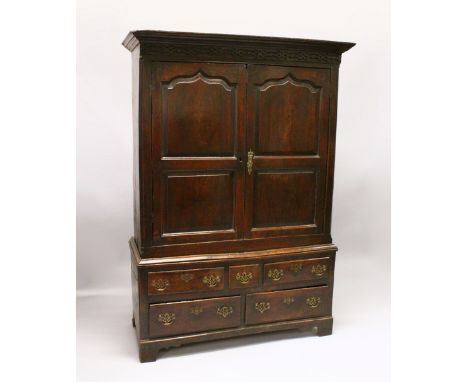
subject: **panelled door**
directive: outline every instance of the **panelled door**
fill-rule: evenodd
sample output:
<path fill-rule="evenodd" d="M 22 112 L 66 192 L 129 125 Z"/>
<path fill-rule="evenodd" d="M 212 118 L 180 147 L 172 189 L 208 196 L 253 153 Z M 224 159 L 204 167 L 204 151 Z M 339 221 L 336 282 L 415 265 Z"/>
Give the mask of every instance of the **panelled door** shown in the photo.
<path fill-rule="evenodd" d="M 245 147 L 244 119 L 246 75 L 245 65 L 231 64 L 175 63 L 162 63 L 154 66 L 153 74 L 152 107 L 153 159 L 154 166 L 153 189 L 153 242 L 163 244 L 222 240 L 239 238 L 243 222 L 244 196 L 244 167 L 241 160 Z"/>
<path fill-rule="evenodd" d="M 157 63 L 152 73 L 152 109 L 153 203 L 152 220 L 153 242 L 157 244 L 172 244 L 248 238 L 255 238 L 322 233 L 323 227 L 328 138 L 329 89 L 330 85 L 329 70 L 322 69 L 257 65 L 197 63 Z"/>
<path fill-rule="evenodd" d="M 247 108 L 248 112 L 246 146 L 248 161 L 246 171 L 245 236 L 250 238 L 321 233 L 323 229 L 325 189 L 328 140 L 328 126 L 330 79 L 329 70 L 320 69 L 256 65 L 250 65 L 248 69 Z"/>

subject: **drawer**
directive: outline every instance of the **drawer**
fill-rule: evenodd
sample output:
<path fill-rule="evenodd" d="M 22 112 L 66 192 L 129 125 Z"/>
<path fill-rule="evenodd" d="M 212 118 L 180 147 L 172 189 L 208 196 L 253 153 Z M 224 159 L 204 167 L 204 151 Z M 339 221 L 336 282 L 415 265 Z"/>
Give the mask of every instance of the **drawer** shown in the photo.
<path fill-rule="evenodd" d="M 149 305 L 149 331 L 151 337 L 163 337 L 177 334 L 198 332 L 239 326 L 241 322 L 241 299 L 240 296 L 228 297 L 177 302 L 175 302 Z"/>
<path fill-rule="evenodd" d="M 322 316 L 331 314 L 331 300 L 328 294 L 328 287 L 324 286 L 271 292 L 248 294 L 246 298 L 246 325 L 304 318 Z"/>
<path fill-rule="evenodd" d="M 320 258 L 297 260 L 272 263 L 268 263 L 264 265 L 264 284 L 266 286 L 285 283 L 290 283 L 314 280 L 318 282 L 324 282 L 328 275 L 330 261 L 328 257 Z"/>
<path fill-rule="evenodd" d="M 233 266 L 229 267 L 229 288 L 234 289 L 236 288 L 257 287 L 259 284 L 260 266 L 256 264 L 249 265 Z"/>
<path fill-rule="evenodd" d="M 190 292 L 224 290 L 224 268 L 220 267 L 221 268 L 215 268 L 195 269 L 159 272 L 148 272 L 148 295 L 155 295 L 179 293 Z"/>

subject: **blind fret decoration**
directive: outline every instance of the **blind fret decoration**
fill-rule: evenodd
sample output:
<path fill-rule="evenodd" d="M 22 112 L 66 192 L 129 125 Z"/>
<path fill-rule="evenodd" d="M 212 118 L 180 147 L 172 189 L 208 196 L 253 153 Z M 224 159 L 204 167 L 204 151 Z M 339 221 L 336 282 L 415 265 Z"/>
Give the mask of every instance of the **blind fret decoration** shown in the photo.
<path fill-rule="evenodd" d="M 353 47 L 353 43 L 286 38 L 154 31 L 133 31 L 122 42 L 132 55 L 134 199 L 134 233 L 130 240 L 133 299 L 133 323 L 138 337 L 140 362 L 155 361 L 160 350 L 191 343 L 279 330 L 308 329 L 320 336 L 332 334 L 332 300 L 336 246 L 332 243 L 331 226 L 338 85 L 338 74 L 342 54 Z"/>

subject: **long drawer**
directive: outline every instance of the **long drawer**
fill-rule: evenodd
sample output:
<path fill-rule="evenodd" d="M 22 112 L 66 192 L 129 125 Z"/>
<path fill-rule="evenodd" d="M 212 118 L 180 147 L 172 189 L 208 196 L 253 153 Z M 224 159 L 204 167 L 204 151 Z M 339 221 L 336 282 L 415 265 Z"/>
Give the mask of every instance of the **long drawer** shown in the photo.
<path fill-rule="evenodd" d="M 240 296 L 206 299 L 177 302 L 154 304 L 150 305 L 149 310 L 149 329 L 151 337 L 163 337 L 177 334 L 198 332 L 239 326 L 241 322 L 241 300 Z"/>
<path fill-rule="evenodd" d="M 318 283 L 324 282 L 328 276 L 330 259 L 327 256 L 322 258 L 318 258 L 268 263 L 264 265 L 264 285 L 268 286 L 273 285 L 306 281 L 312 281 Z"/>
<path fill-rule="evenodd" d="M 148 295 L 154 295 L 169 294 L 189 292 L 224 290 L 224 270 L 223 266 L 218 268 L 193 269 L 172 271 L 152 272 L 148 272 Z"/>
<path fill-rule="evenodd" d="M 331 299 L 329 298 L 327 286 L 307 288 L 250 294 L 246 295 L 246 314 L 245 321 L 247 325 L 271 322 L 321 316 L 331 314 Z"/>

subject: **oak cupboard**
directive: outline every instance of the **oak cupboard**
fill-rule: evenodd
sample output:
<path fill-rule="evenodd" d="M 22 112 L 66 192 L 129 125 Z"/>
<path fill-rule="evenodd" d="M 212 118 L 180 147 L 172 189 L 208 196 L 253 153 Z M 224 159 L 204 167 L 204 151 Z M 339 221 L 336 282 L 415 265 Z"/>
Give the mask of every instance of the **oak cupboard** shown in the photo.
<path fill-rule="evenodd" d="M 342 53 L 351 48 L 353 43 L 298 39 L 151 31 L 135 31 L 128 34 L 123 44 L 132 54 L 134 154 L 134 236 L 130 239 L 133 306 L 133 320 L 138 340 L 141 362 L 154 361 L 160 350 L 184 344 L 259 333 L 294 329 L 309 330 L 321 336 L 332 333 L 332 299 L 336 248 L 331 239 L 331 213 L 334 170 L 338 73 Z"/>

